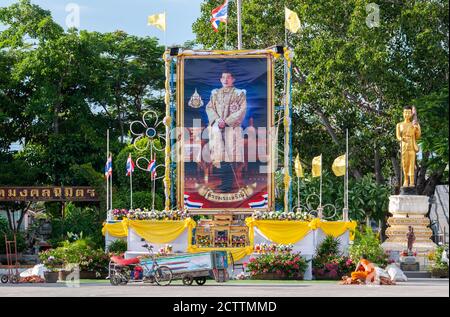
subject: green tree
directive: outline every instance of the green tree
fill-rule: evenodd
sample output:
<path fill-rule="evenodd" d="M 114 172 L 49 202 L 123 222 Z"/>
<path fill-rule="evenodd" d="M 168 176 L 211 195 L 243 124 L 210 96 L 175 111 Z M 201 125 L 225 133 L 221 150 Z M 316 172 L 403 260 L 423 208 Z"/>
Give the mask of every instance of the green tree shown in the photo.
<path fill-rule="evenodd" d="M 312 157 L 323 153 L 324 165 L 331 166 L 333 159 L 345 151 L 345 130 L 350 130 L 350 163 L 351 175 L 358 180 L 367 174 L 372 173 L 377 183 L 390 185 L 392 180 L 400 178 L 400 164 L 398 154 L 398 145 L 395 139 L 395 123 L 402 120 L 401 112 L 404 105 L 416 102 L 422 124 L 432 122 L 435 111 L 426 110 L 440 103 L 438 112 L 444 114 L 445 96 L 442 89 L 448 86 L 448 38 L 449 30 L 448 1 L 377 1 L 380 11 L 380 23 L 378 27 L 369 27 L 365 22 L 370 12 L 365 7 L 372 1 L 364 0 L 248 0 L 243 2 L 242 15 L 244 48 L 261 49 L 285 42 L 284 15 L 284 5 L 298 13 L 302 26 L 301 31 L 296 34 L 288 34 L 288 44 L 295 53 L 293 64 L 294 83 L 293 88 L 293 146 L 299 153 L 305 166 L 309 168 Z M 203 1 L 200 16 L 193 26 L 197 44 L 207 49 L 224 49 L 225 39 L 235 47 L 237 42 L 235 6 L 231 5 L 227 32 L 222 29 L 216 34 L 207 22 L 212 8 L 219 5 L 221 1 Z M 435 155 L 440 164 L 430 164 L 426 153 L 418 163 L 425 186 L 418 186 L 419 193 L 429 195 L 434 192 L 434 186 L 442 181 L 442 172 L 448 160 L 439 155 L 441 147 L 429 153 L 430 158 Z M 442 145 L 448 139 L 441 135 L 437 136 L 430 130 L 428 138 L 438 138 Z M 439 122 L 446 126 L 442 132 L 448 131 L 448 119 Z M 373 200 L 379 195 L 374 192 Z M 282 96 L 278 93 L 278 103 Z M 420 98 L 428 98 L 427 102 Z"/>

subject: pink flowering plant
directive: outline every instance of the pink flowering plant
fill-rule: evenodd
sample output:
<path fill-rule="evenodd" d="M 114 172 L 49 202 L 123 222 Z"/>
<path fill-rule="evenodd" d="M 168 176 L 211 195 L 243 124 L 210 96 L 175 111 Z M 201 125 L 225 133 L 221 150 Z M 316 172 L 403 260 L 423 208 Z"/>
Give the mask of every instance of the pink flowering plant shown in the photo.
<path fill-rule="evenodd" d="M 272 253 L 262 254 L 257 257 L 250 258 L 249 262 L 245 264 L 247 272 L 248 270 L 252 278 L 258 278 L 258 276 L 268 273 L 277 274 L 280 278 L 299 279 L 303 279 L 304 272 L 306 271 L 308 265 L 308 261 L 300 255 L 300 252 L 295 252 L 293 253 Z"/>

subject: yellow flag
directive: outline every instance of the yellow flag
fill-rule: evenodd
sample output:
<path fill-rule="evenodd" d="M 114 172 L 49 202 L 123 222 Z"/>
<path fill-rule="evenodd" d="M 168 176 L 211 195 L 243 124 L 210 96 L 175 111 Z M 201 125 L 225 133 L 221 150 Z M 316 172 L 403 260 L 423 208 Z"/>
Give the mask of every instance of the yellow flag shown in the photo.
<path fill-rule="evenodd" d="M 289 30 L 289 31 L 293 33 L 297 33 L 300 28 L 300 20 L 296 12 L 289 10 L 286 6 L 285 9 L 285 28 Z"/>
<path fill-rule="evenodd" d="M 304 177 L 303 169 L 299 158 L 299 155 L 297 155 L 297 156 L 294 163 L 295 172 L 297 177 L 302 178 Z"/>
<path fill-rule="evenodd" d="M 167 30 L 166 29 L 166 15 L 165 13 L 162 13 L 158 14 L 152 15 L 148 17 L 148 25 L 154 26 L 163 31 Z"/>
<path fill-rule="evenodd" d="M 319 177 L 321 176 L 322 168 L 322 155 L 319 156 L 315 157 L 314 157 L 312 161 L 312 176 L 315 177 Z"/>
<path fill-rule="evenodd" d="M 333 171 L 336 176 L 341 176 L 345 175 L 346 171 L 346 156 L 345 154 L 336 158 L 333 163 L 332 168 Z"/>

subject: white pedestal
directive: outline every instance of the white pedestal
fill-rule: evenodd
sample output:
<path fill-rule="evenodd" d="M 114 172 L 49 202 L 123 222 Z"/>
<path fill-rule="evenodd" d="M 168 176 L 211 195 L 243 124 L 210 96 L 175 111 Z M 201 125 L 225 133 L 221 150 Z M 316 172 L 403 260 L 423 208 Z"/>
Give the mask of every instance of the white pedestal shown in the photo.
<path fill-rule="evenodd" d="M 413 245 L 413 251 L 417 252 L 418 261 L 423 265 L 425 264 L 427 255 L 436 248 L 436 244 L 431 240 L 432 232 L 428 227 L 430 223 L 429 219 L 425 217 L 428 211 L 428 197 L 419 195 L 397 195 L 390 196 L 389 211 L 393 216 L 388 219 L 389 228 L 385 231 L 388 238 L 381 246 L 388 251 L 405 251 L 407 248 L 407 235 L 409 226 L 413 227 L 416 239 Z"/>

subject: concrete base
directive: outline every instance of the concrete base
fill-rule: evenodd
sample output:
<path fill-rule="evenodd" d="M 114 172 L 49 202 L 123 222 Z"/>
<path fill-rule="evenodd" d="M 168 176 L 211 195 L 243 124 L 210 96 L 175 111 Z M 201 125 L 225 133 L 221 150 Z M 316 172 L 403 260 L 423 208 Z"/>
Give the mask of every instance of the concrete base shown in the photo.
<path fill-rule="evenodd" d="M 389 228 L 386 231 L 387 240 L 381 246 L 387 251 L 397 251 L 402 252 L 407 249 L 407 235 L 409 226 L 413 227 L 416 239 L 413 245 L 413 251 L 417 253 L 418 260 L 421 266 L 427 266 L 427 255 L 437 247 L 435 243 L 431 240 L 432 232 L 428 227 L 430 224 L 430 220 L 424 216 L 428 213 L 428 203 L 429 199 L 427 196 L 415 195 L 397 195 L 390 196 L 389 211 L 393 216 L 388 219 Z"/>

